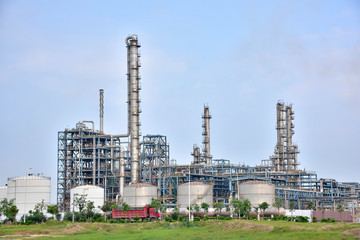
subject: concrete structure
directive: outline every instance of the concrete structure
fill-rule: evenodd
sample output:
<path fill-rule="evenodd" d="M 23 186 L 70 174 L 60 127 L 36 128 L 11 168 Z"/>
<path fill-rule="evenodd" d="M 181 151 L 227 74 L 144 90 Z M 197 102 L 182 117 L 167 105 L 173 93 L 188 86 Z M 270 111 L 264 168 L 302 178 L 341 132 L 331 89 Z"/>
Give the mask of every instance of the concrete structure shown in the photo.
<path fill-rule="evenodd" d="M 71 188 L 70 195 L 70 199 L 71 211 L 77 211 L 79 210 L 75 205 L 73 209 L 73 204 L 75 199 L 78 198 L 84 197 L 86 202 L 90 201 L 94 202 L 95 209 L 100 209 L 104 204 L 104 189 L 100 187 L 91 185 L 87 185 L 83 186 L 79 186 L 72 189 Z"/>
<path fill-rule="evenodd" d="M 239 188 L 240 198 L 244 200 L 247 199 L 250 201 L 253 206 L 257 206 L 262 203 L 267 202 L 271 207 L 273 203 L 275 198 L 275 188 L 274 184 L 264 181 L 247 181 L 239 184 Z"/>
<path fill-rule="evenodd" d="M 124 191 L 123 202 L 125 202 L 131 206 L 132 207 L 143 207 L 148 204 L 150 204 L 152 199 L 157 199 L 158 197 L 158 191 L 156 186 L 150 184 L 142 183 L 134 183 L 136 184 L 127 185 L 124 187 Z"/>
<path fill-rule="evenodd" d="M 189 205 L 189 201 L 191 206 L 195 204 L 201 205 L 204 202 L 210 205 L 211 207 L 213 204 L 213 185 L 211 184 L 206 183 L 202 182 L 190 182 L 190 184 L 188 183 L 184 183 L 178 186 L 177 203 L 180 208 L 187 208 Z M 190 190 L 189 192 L 189 188 L 190 186 Z"/>
<path fill-rule="evenodd" d="M 29 210 L 34 210 L 35 205 L 42 202 L 44 199 L 44 204 L 50 205 L 51 187 L 51 178 L 42 176 L 29 174 L 28 176 L 19 177 L 13 178 L 8 178 L 7 197 L 9 199 L 15 199 L 15 204 L 19 210 L 19 214 L 29 213 Z"/>

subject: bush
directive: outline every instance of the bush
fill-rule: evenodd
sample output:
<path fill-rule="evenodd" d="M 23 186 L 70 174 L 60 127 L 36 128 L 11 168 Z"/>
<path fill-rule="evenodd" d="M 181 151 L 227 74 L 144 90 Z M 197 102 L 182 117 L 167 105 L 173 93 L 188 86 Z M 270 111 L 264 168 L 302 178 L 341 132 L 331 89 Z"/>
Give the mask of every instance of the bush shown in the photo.
<path fill-rule="evenodd" d="M 251 216 L 250 215 L 249 220 L 257 220 L 257 216 Z"/>
<path fill-rule="evenodd" d="M 225 220 L 225 217 L 223 216 L 217 216 L 217 219 L 220 220 Z"/>
<path fill-rule="evenodd" d="M 207 215 L 203 217 L 202 220 L 205 221 L 209 220 L 209 217 Z"/>
<path fill-rule="evenodd" d="M 125 219 L 119 219 L 119 222 L 122 223 L 126 223 Z"/>
<path fill-rule="evenodd" d="M 304 216 L 306 217 L 302 216 L 298 216 L 295 218 L 295 222 L 309 222 L 309 217 Z"/>
<path fill-rule="evenodd" d="M 176 221 L 169 216 L 165 216 L 164 218 L 166 222 L 173 222 Z"/>
<path fill-rule="evenodd" d="M 112 219 L 108 222 L 113 223 L 118 223 L 118 221 L 114 219 Z"/>
<path fill-rule="evenodd" d="M 225 221 L 226 220 L 232 220 L 234 219 L 230 217 L 226 217 Z"/>
<path fill-rule="evenodd" d="M 179 215 L 177 220 L 181 222 L 183 222 L 185 218 L 184 217 L 180 215 L 180 217 Z"/>
<path fill-rule="evenodd" d="M 104 217 L 100 217 L 96 219 L 96 222 L 105 222 L 105 221 Z"/>
<path fill-rule="evenodd" d="M 179 216 L 179 213 L 177 212 L 172 212 L 174 213 L 170 213 L 172 214 L 170 215 L 173 220 L 178 220 Z"/>
<path fill-rule="evenodd" d="M 325 218 L 321 219 L 321 222 L 330 223 L 331 222 L 335 222 L 335 219 L 331 218 Z"/>
<path fill-rule="evenodd" d="M 136 216 L 132 218 L 134 219 L 133 220 L 138 223 L 139 221 L 140 223 L 140 217 Z"/>
<path fill-rule="evenodd" d="M 317 223 L 317 219 L 314 215 L 312 218 L 312 222 L 315 223 Z"/>
<path fill-rule="evenodd" d="M 192 221 L 196 222 L 200 221 L 200 218 L 198 217 L 194 217 L 194 220 Z"/>

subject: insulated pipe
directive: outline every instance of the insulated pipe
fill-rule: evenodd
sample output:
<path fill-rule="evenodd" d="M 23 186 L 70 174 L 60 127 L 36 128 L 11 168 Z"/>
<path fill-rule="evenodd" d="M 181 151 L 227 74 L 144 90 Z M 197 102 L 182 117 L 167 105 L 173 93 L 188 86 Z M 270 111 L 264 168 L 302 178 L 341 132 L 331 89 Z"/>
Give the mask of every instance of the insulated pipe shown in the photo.
<path fill-rule="evenodd" d="M 100 133 L 104 133 L 103 129 L 103 125 L 104 111 L 104 90 L 102 89 L 99 90 L 99 93 L 100 97 L 99 95 L 100 100 L 99 98 L 100 114 L 99 113 L 100 120 Z"/>
<path fill-rule="evenodd" d="M 125 165 L 124 152 L 122 147 L 120 147 L 120 178 L 119 185 L 120 183 L 119 189 L 120 187 L 119 191 L 120 197 L 123 198 L 124 189 L 125 181 Z"/>
<path fill-rule="evenodd" d="M 130 124 L 130 142 L 131 152 L 130 150 L 131 158 L 131 182 L 135 183 L 139 182 L 139 176 L 140 168 L 139 164 L 140 156 L 140 145 L 139 141 L 140 133 L 140 124 L 139 117 L 140 113 L 139 84 L 139 66 L 140 68 L 138 49 L 140 46 L 138 43 L 138 39 L 136 35 L 128 36 L 125 41 L 127 45 L 128 61 L 128 87 L 129 85 L 128 92 L 129 100 L 128 104 L 130 111 L 129 110 Z"/>

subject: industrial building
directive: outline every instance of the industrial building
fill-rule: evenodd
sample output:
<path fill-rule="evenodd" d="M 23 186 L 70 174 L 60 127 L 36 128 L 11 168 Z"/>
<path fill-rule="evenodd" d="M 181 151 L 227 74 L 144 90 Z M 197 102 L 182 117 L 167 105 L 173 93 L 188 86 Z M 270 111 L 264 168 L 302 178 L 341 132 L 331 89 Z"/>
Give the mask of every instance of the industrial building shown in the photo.
<path fill-rule="evenodd" d="M 292 106 L 281 102 L 276 103 L 276 111 L 277 121 L 276 125 L 277 137 L 274 152 L 268 159 L 264 160 L 257 166 L 247 166 L 234 163 L 224 159 L 213 158 L 210 151 L 210 113 L 209 106 L 205 105 L 202 117 L 203 121 L 203 145 L 202 150 L 195 144 L 192 151 L 193 160 L 187 165 L 179 165 L 174 161 L 170 161 L 169 146 L 166 136 L 154 134 L 141 136 L 140 126 L 140 92 L 141 88 L 139 71 L 140 65 L 139 43 L 137 35 L 132 35 L 126 38 L 127 56 L 127 92 L 128 96 L 127 107 L 127 133 L 119 134 L 104 134 L 103 120 L 104 114 L 104 91 L 100 89 L 100 128 L 96 131 L 94 121 L 79 121 L 74 128 L 58 132 L 58 158 L 57 203 L 60 211 L 69 211 L 71 206 L 71 189 L 81 186 L 93 185 L 104 189 L 104 201 L 115 202 L 119 203 L 124 201 L 133 206 L 145 205 L 150 202 L 152 198 L 159 198 L 169 206 L 188 206 L 190 194 L 190 204 L 205 202 L 220 202 L 229 203 L 232 198 L 237 197 L 244 199 L 249 198 L 254 206 L 264 199 L 271 204 L 275 197 L 282 199 L 284 204 L 283 208 L 289 208 L 289 202 L 296 202 L 296 209 L 306 209 L 309 201 L 313 202 L 316 210 L 335 209 L 338 203 L 343 205 L 345 209 L 352 212 L 354 218 L 358 214 L 360 195 L 360 184 L 356 182 L 338 182 L 333 179 L 318 178 L 316 172 L 300 170 L 298 158 L 299 150 L 298 146 L 293 143 L 294 127 L 293 121 L 294 113 Z"/>

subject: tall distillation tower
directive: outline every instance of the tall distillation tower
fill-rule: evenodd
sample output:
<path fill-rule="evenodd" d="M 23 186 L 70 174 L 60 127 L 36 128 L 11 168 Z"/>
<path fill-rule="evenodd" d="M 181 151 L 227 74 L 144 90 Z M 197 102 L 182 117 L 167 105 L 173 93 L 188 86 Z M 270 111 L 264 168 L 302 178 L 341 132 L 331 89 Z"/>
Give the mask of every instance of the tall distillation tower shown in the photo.
<path fill-rule="evenodd" d="M 140 86 L 140 82 L 139 69 L 141 65 L 139 60 L 140 56 L 138 50 L 139 46 L 137 35 L 133 35 L 126 38 L 127 52 L 128 61 L 127 64 L 128 71 L 127 75 L 128 85 L 128 113 L 130 132 L 130 144 L 131 148 L 130 152 L 131 158 L 131 182 L 135 183 L 139 182 L 140 176 L 140 145 L 139 141 L 140 135 L 140 125 L 141 125 L 139 117 L 141 111 L 140 108 L 140 100 L 139 96 Z"/>

